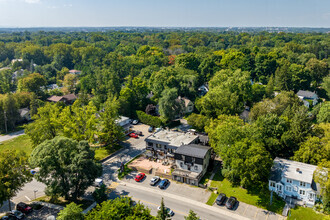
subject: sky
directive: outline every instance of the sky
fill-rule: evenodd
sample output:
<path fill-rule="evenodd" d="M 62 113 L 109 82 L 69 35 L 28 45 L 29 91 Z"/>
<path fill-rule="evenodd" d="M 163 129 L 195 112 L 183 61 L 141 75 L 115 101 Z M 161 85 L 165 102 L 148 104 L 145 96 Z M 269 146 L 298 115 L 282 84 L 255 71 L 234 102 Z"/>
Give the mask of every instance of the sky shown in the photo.
<path fill-rule="evenodd" d="M 0 27 L 102 27 L 125 26 L 170 27 L 323 27 L 330 28 L 330 0 L 0 0 Z"/>

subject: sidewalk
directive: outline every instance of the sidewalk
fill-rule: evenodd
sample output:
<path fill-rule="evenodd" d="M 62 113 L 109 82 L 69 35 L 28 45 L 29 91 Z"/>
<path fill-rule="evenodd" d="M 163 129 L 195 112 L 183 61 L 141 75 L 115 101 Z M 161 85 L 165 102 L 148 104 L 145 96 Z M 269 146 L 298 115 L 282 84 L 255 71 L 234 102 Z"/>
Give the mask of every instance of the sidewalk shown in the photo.
<path fill-rule="evenodd" d="M 16 132 L 15 132 L 2 136 L 0 136 L 0 143 L 5 141 L 10 140 L 17 137 L 25 134 L 24 131 L 25 130 L 21 130 Z"/>

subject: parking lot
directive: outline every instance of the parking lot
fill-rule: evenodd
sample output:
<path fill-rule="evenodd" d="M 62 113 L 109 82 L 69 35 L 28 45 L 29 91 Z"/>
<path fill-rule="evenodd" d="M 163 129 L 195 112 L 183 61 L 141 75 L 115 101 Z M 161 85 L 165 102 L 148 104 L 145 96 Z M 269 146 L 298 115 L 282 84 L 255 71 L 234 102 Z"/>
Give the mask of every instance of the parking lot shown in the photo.
<path fill-rule="evenodd" d="M 204 189 L 194 186 L 188 185 L 183 183 L 179 183 L 175 181 L 170 179 L 170 183 L 169 186 L 164 189 L 166 192 L 171 193 L 194 200 L 204 203 L 206 203 L 208 199 L 211 194 L 208 190 Z M 151 179 L 154 175 L 146 175 L 146 179 L 145 177 L 141 182 L 135 182 L 134 178 L 138 172 L 132 172 L 125 177 L 127 178 L 122 179 L 122 181 L 142 185 L 142 186 L 155 189 L 156 188 L 160 190 L 162 190 L 157 187 L 159 183 L 154 186 L 149 185 Z"/>
<path fill-rule="evenodd" d="M 285 219 L 285 217 L 269 211 L 244 203 L 238 201 L 235 205 L 233 209 L 234 210 L 230 210 L 225 207 L 225 205 L 224 205 L 227 200 L 223 203 L 224 204 L 220 206 L 215 203 L 212 205 L 215 207 L 219 207 L 217 208 L 229 210 L 231 212 L 235 212 L 235 213 L 251 219 L 263 220 L 267 219 L 268 220 L 274 220 Z"/>
<path fill-rule="evenodd" d="M 132 138 L 128 136 L 127 135 L 124 142 L 128 143 L 132 146 L 130 147 L 139 148 L 145 147 L 145 141 L 144 143 L 145 138 L 152 134 L 153 133 L 148 132 L 148 130 L 149 126 L 144 124 L 138 123 L 140 124 L 135 125 L 131 125 L 131 129 L 134 131 L 141 131 L 142 133 L 142 135 L 137 138 Z"/>

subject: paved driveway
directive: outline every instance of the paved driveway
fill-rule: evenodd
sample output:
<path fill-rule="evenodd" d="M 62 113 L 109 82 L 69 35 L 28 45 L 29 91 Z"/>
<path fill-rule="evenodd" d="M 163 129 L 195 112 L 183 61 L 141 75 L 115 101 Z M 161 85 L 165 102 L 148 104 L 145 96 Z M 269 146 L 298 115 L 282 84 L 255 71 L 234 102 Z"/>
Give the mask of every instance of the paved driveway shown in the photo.
<path fill-rule="evenodd" d="M 14 132 L 6 135 L 0 136 L 0 143 L 5 141 L 10 140 L 17 137 L 25 134 L 24 131 L 25 130 L 19 130 L 21 131 Z"/>
<path fill-rule="evenodd" d="M 173 180 L 170 180 L 170 185 L 164 190 L 168 193 L 170 193 L 184 197 L 197 201 L 204 203 L 206 203 L 208 199 L 211 194 L 208 190 L 193 186 L 182 183 L 179 183 Z M 122 179 L 122 182 L 127 182 L 138 185 L 146 187 L 152 189 L 156 189 L 162 191 L 162 190 L 157 187 L 159 185 L 154 186 L 150 186 L 150 179 L 154 176 L 152 175 L 147 175 L 145 179 L 141 182 L 135 182 L 134 179 L 135 175 L 139 172 L 132 172 L 125 177 L 127 178 Z"/>
<path fill-rule="evenodd" d="M 286 218 L 282 216 L 277 214 L 248 204 L 241 202 L 238 201 L 235 206 L 233 210 L 228 210 L 224 205 L 220 206 L 214 203 L 213 205 L 214 207 L 218 207 L 220 209 L 225 209 L 229 211 L 240 215 L 251 219 L 263 220 L 267 219 L 268 220 L 281 220 Z"/>

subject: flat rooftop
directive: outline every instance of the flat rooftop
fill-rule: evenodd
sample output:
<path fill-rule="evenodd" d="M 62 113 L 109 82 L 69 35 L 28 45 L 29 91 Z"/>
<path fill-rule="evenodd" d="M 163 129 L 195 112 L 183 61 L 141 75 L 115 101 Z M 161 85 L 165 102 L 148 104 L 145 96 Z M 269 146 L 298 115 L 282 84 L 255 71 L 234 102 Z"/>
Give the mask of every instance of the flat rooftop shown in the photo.
<path fill-rule="evenodd" d="M 169 145 L 177 147 L 179 147 L 182 145 L 187 145 L 198 139 L 198 135 L 194 135 L 193 133 L 189 132 L 183 133 L 185 132 L 180 132 L 168 130 L 161 130 L 157 132 L 156 132 L 145 139 L 146 142 L 150 141 L 153 142 Z"/>

